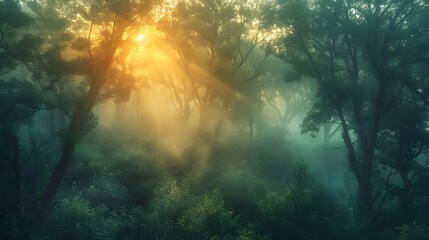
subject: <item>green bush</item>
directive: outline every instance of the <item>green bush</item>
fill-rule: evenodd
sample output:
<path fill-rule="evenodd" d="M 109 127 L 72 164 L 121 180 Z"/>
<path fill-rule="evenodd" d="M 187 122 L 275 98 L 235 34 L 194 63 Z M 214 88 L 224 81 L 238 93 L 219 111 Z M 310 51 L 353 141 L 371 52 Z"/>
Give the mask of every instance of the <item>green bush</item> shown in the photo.
<path fill-rule="evenodd" d="M 222 198 L 217 191 L 212 193 L 213 194 L 195 197 L 193 201 L 194 205 L 187 209 L 183 216 L 179 218 L 178 222 L 180 226 L 186 233 L 186 239 L 206 239 L 209 237 L 226 237 L 233 234 L 236 228 L 236 219 L 232 216 L 232 212 L 225 210 Z"/>
<path fill-rule="evenodd" d="M 110 223 L 113 224 L 108 227 L 115 229 L 115 236 L 111 239 L 120 240 L 126 240 L 143 239 L 143 230 L 145 227 L 145 213 L 141 207 L 133 207 L 128 210 L 124 208 L 119 209 L 112 212 L 110 218 Z"/>
<path fill-rule="evenodd" d="M 119 177 L 121 172 L 117 171 L 111 172 L 105 171 L 100 172 L 102 173 L 97 173 L 94 177 L 91 184 L 85 192 L 86 197 L 94 204 L 108 204 L 109 207 L 119 207 L 126 204 L 129 198 L 128 196 L 126 187 L 122 184 Z"/>
<path fill-rule="evenodd" d="M 55 239 L 69 239 L 73 240 L 86 239 L 112 239 L 113 236 L 116 229 L 110 221 L 108 211 L 106 207 L 102 205 L 103 206 L 92 207 L 88 201 L 79 196 L 73 196 L 71 197 L 67 197 L 61 200 L 53 209 L 50 215 L 48 224 L 49 228 L 49 234 Z"/>
<path fill-rule="evenodd" d="M 259 208 L 261 216 L 261 225 L 263 231 L 274 239 L 282 239 L 286 236 L 290 239 L 295 239 L 299 240 L 304 239 L 363 239 L 360 233 L 365 234 L 364 225 L 362 224 L 353 217 L 352 210 L 338 205 L 330 195 L 325 191 L 323 187 L 314 182 L 310 175 L 308 174 L 306 164 L 299 162 L 294 165 L 292 177 L 283 184 L 278 184 L 278 188 L 272 188 L 265 198 L 259 202 Z"/>
<path fill-rule="evenodd" d="M 395 228 L 389 228 L 385 229 L 381 235 L 381 239 L 386 240 L 429 240 L 429 227 L 426 225 L 419 225 L 415 223 L 411 223 L 413 224 L 405 224 L 399 227 Z"/>
<path fill-rule="evenodd" d="M 156 196 L 148 210 L 146 221 L 146 235 L 148 239 L 227 239 L 238 234 L 237 227 L 237 220 L 233 217 L 232 212 L 225 210 L 222 197 L 218 191 L 203 195 L 194 195 L 187 184 L 171 181 L 157 191 Z"/>

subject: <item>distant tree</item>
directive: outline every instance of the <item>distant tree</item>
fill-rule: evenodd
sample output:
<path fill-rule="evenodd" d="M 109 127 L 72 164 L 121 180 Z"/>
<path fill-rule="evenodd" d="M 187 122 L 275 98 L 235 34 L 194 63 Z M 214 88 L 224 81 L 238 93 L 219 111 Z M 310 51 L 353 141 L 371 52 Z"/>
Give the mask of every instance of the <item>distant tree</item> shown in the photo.
<path fill-rule="evenodd" d="M 382 124 L 382 128 L 380 132 L 380 141 L 378 149 L 380 163 L 389 167 L 399 174 L 402 184 L 396 192 L 399 198 L 403 210 L 407 210 L 414 206 L 416 202 L 419 198 L 424 198 L 424 196 L 420 196 L 416 188 L 416 183 L 419 177 L 417 173 L 423 164 L 420 160 L 427 152 L 429 145 L 429 133 L 426 128 L 428 121 L 428 116 L 427 112 L 409 103 L 398 102 L 389 115 L 388 120 Z"/>
<path fill-rule="evenodd" d="M 260 16 L 260 2 L 236 1 L 212 1 L 182 1 L 178 3 L 172 17 L 164 22 L 163 28 L 166 37 L 172 46 L 172 54 L 183 73 L 179 77 L 183 79 L 182 86 L 175 90 L 181 92 L 180 96 L 182 109 L 188 112 L 183 116 L 189 116 L 191 107 L 195 106 L 199 111 L 199 127 L 204 130 L 210 122 L 215 121 L 215 135 L 219 134 L 225 119 L 219 118 L 222 114 L 233 115 L 235 113 L 227 113 L 232 109 L 231 104 L 239 99 L 252 102 L 255 95 L 245 91 L 245 86 L 259 78 L 263 72 L 261 66 L 269 55 L 256 51 L 265 43 L 270 32 L 264 29 L 257 20 Z"/>
<path fill-rule="evenodd" d="M 34 61 L 41 48 L 42 41 L 41 39 L 26 33 L 24 29 L 33 23 L 33 19 L 21 10 L 20 5 L 15 1 L 8 0 L 0 2 L 0 139 L 2 151 L 2 168 L 11 169 L 15 178 L 12 182 L 15 186 L 14 208 L 18 217 L 24 217 L 23 182 L 23 163 L 20 145 L 19 129 L 24 125 L 32 121 L 34 114 L 43 108 L 45 101 L 40 90 L 31 79 L 26 79 L 23 77 L 17 77 L 13 72 L 18 68 Z"/>

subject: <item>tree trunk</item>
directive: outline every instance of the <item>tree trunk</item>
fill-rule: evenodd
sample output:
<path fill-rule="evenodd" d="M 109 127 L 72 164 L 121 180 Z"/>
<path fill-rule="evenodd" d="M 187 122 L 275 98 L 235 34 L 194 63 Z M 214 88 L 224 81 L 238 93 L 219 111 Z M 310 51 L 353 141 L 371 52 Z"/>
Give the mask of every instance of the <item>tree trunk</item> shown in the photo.
<path fill-rule="evenodd" d="M 51 208 L 54 198 L 58 190 L 61 181 L 71 161 L 74 151 L 75 145 L 76 143 L 72 140 L 69 132 L 66 137 L 63 148 L 62 152 L 62 156 L 59 163 L 56 168 L 52 176 L 44 193 L 40 207 L 36 215 L 36 220 L 38 224 L 43 224 L 45 221 Z"/>
<path fill-rule="evenodd" d="M 60 131 L 64 131 L 66 129 L 67 125 L 67 118 L 66 114 L 60 111 L 59 112 L 60 117 L 59 115 L 60 120 L 59 127 Z M 64 83 L 63 81 L 59 81 L 59 88 L 60 94 L 64 94 L 65 92 L 65 88 Z"/>
<path fill-rule="evenodd" d="M 323 126 L 323 146 L 325 146 L 325 147 L 329 145 L 329 141 L 331 137 L 330 134 L 331 129 L 332 127 L 332 123 L 325 123 L 321 126 Z"/>
<path fill-rule="evenodd" d="M 372 214 L 372 187 L 371 178 L 368 174 L 364 173 L 367 171 L 362 172 L 362 177 L 361 181 L 358 181 L 358 195 L 357 210 L 364 216 L 368 219 L 372 219 L 373 215 Z"/>
<path fill-rule="evenodd" d="M 404 210 L 408 210 L 412 203 L 411 194 L 411 181 L 408 176 L 408 175 L 405 170 L 406 169 L 399 169 L 398 171 L 401 178 L 403 184 L 403 188 L 401 189 L 400 194 L 401 208 Z"/>
<path fill-rule="evenodd" d="M 129 15 L 129 11 L 121 16 L 117 16 L 117 23 L 115 28 L 113 31 L 111 41 L 109 46 L 106 50 L 103 59 L 98 66 L 93 72 L 90 77 L 92 81 L 89 90 L 85 96 L 77 105 L 74 111 L 69 128 L 64 140 L 61 158 L 44 192 L 40 207 L 36 213 L 35 218 L 37 224 L 43 225 L 47 218 L 55 197 L 58 191 L 61 181 L 64 176 L 66 171 L 72 160 L 76 144 L 79 137 L 83 135 L 84 127 L 87 120 L 96 102 L 99 93 L 102 86 L 105 81 L 105 76 L 111 64 L 114 55 L 122 40 L 122 37 L 129 23 L 127 21 L 125 17 Z"/>
<path fill-rule="evenodd" d="M 72 159 L 77 141 L 83 130 L 84 124 L 92 109 L 95 103 L 97 96 L 102 85 L 103 82 L 94 80 L 91 85 L 90 89 L 84 100 L 79 103 L 75 110 L 70 126 L 63 143 L 62 155 L 60 160 L 52 175 L 43 195 L 40 207 L 36 215 L 37 224 L 43 224 L 47 218 L 62 179 Z"/>
<path fill-rule="evenodd" d="M 370 220 L 372 216 L 372 186 L 371 182 L 372 164 L 368 164 L 369 159 L 365 158 L 369 155 L 364 154 L 363 167 L 360 167 L 358 161 L 355 148 L 354 147 L 352 139 L 349 132 L 349 128 L 347 123 L 342 109 L 340 105 L 337 105 L 336 110 L 341 122 L 343 134 L 343 139 L 346 145 L 348 156 L 348 160 L 352 171 L 355 178 L 357 182 L 357 206 L 356 210 L 362 214 Z"/>
<path fill-rule="evenodd" d="M 16 180 L 16 193 L 15 197 L 16 197 L 15 201 L 16 205 L 16 211 L 18 215 L 20 218 L 24 217 L 24 209 L 22 191 L 22 170 L 20 166 L 19 165 L 19 148 L 18 139 L 16 135 L 15 135 L 10 139 L 10 144 L 12 152 L 12 156 L 13 168 Z"/>

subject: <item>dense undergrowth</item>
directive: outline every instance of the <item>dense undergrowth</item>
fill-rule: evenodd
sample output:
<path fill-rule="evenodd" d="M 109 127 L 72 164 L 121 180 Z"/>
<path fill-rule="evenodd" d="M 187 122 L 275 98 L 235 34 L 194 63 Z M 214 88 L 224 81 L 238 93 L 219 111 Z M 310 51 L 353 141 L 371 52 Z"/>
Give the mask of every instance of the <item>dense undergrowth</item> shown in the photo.
<path fill-rule="evenodd" d="M 406 240 L 429 239 L 429 228 L 424 218 L 414 223 L 415 218 L 410 217 L 411 221 L 396 221 L 387 208 L 377 222 L 369 222 L 356 215 L 350 202 L 341 201 L 320 183 L 303 159 L 290 153 L 287 144 L 279 138 L 269 137 L 250 143 L 217 143 L 213 141 L 191 146 L 178 158 L 159 148 L 149 139 L 139 139 L 125 136 L 103 137 L 95 133 L 78 147 L 73 166 L 68 173 L 45 227 L 38 230 L 27 226 L 33 223 L 23 223 L 14 214 L 6 214 L 13 203 L 7 197 L 3 198 L 1 208 L 2 216 L 1 239 L 194 239 L 348 239 L 391 239 Z M 40 193 L 29 184 L 26 190 L 26 214 L 32 214 Z M 43 173 L 49 171 L 48 166 L 30 182 L 41 185 L 47 181 Z"/>

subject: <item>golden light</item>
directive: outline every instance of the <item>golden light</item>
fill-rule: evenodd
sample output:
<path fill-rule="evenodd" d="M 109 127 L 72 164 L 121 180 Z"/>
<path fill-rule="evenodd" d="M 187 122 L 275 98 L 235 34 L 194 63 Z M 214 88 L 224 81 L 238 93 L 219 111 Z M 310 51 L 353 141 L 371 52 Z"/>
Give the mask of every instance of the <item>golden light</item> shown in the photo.
<path fill-rule="evenodd" d="M 145 36 L 142 34 L 138 34 L 135 39 L 136 42 L 141 43 L 145 40 Z"/>

